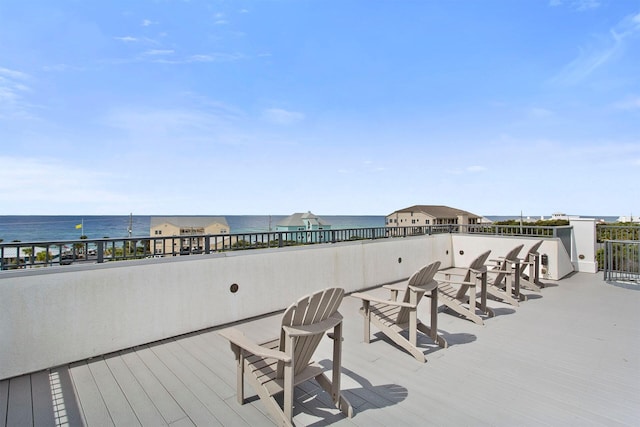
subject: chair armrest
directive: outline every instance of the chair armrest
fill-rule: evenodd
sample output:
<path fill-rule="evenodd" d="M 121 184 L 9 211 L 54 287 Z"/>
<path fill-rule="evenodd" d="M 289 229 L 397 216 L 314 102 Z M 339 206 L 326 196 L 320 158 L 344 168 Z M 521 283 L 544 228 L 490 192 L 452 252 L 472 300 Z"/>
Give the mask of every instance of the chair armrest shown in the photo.
<path fill-rule="evenodd" d="M 456 276 L 465 276 L 467 272 L 466 269 L 463 271 L 451 272 L 443 271 L 439 271 L 435 274 L 441 275 Z M 441 279 L 436 279 L 439 280 Z"/>
<path fill-rule="evenodd" d="M 331 316 L 323 321 L 313 324 L 309 325 L 291 326 L 284 326 L 282 327 L 285 332 L 288 336 L 295 337 L 307 336 L 312 335 L 316 335 L 324 332 L 328 330 L 333 328 L 341 322 L 342 322 L 343 318 L 340 313 L 336 312 Z"/>
<path fill-rule="evenodd" d="M 470 282 L 458 280 L 438 279 L 438 282 L 443 283 L 455 284 L 471 286 L 472 287 L 476 285 L 476 283 L 474 282 Z"/>
<path fill-rule="evenodd" d="M 381 303 L 393 306 L 412 308 L 416 308 L 418 305 L 403 302 L 386 300 L 374 297 L 367 294 L 361 293 L 354 293 L 350 296 L 361 299 L 364 301 L 374 302 Z"/>
<path fill-rule="evenodd" d="M 287 363 L 291 363 L 291 357 L 285 353 L 280 351 L 271 349 L 261 346 L 250 340 L 240 331 L 234 328 L 228 328 L 230 329 L 225 329 L 218 332 L 219 334 L 228 340 L 234 345 L 250 353 L 258 356 L 276 359 Z"/>
<path fill-rule="evenodd" d="M 427 285 L 423 286 L 416 286 L 410 285 L 409 284 L 408 289 L 414 292 L 429 292 L 437 288 L 438 287 L 438 283 L 437 281 L 432 279 Z"/>
<path fill-rule="evenodd" d="M 383 288 L 392 291 L 402 291 L 406 290 L 407 286 L 406 283 L 399 283 L 397 284 L 383 285 Z"/>

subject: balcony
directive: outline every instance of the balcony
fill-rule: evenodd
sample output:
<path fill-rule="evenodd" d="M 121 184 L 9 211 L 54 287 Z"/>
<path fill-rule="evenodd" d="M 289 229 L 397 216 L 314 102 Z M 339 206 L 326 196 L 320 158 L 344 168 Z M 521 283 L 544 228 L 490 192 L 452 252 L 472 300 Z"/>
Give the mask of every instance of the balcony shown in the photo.
<path fill-rule="evenodd" d="M 405 279 L 419 266 L 438 259 L 445 266 L 464 265 L 482 250 L 491 249 L 496 256 L 522 242 L 532 244 L 532 239 L 517 237 L 441 234 L 372 241 L 363 241 L 205 255 L 3 272 L 0 276 L 0 379 L 0 425 L 268 425 L 272 423 L 258 399 L 240 407 L 235 400 L 234 358 L 227 343 L 216 334 L 219 328 L 232 322 L 256 339 L 272 336 L 277 329 L 280 311 L 298 296 L 323 287 L 342 286 L 349 292 L 366 289 L 385 297 L 379 285 Z M 439 330 L 451 345 L 447 350 L 436 347 L 428 340 L 420 341 L 429 362 L 421 364 L 377 334 L 371 344 L 364 344 L 358 300 L 347 296 L 340 310 L 344 317 L 343 389 L 354 405 L 355 417 L 347 420 L 334 409 L 321 389 L 308 385 L 297 389 L 294 421 L 299 425 L 401 425 L 634 424 L 640 414 L 640 311 L 640 291 L 603 282 L 601 274 L 573 273 L 572 263 L 560 238 L 546 239 L 540 251 L 548 255 L 547 287 L 516 308 L 489 301 L 497 314 L 482 327 L 445 313 L 439 314 Z M 332 350 L 321 346 L 316 360 L 329 362 Z M 422 304 L 420 317 L 428 319 L 428 304 Z"/>

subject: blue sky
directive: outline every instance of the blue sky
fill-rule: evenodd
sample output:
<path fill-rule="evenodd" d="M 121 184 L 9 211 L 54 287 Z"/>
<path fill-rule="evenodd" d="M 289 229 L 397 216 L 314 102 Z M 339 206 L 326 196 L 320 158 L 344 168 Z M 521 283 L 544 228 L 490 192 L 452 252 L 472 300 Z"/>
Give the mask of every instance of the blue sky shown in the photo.
<path fill-rule="evenodd" d="M 640 0 L 331 1 L 207 1 L 203 0 L 91 1 L 3 0 L 0 6 L 0 214 L 287 214 L 309 210 L 322 215 L 382 215 L 416 204 L 448 205 L 482 215 L 549 215 L 554 212 L 588 215 L 640 215 Z"/>

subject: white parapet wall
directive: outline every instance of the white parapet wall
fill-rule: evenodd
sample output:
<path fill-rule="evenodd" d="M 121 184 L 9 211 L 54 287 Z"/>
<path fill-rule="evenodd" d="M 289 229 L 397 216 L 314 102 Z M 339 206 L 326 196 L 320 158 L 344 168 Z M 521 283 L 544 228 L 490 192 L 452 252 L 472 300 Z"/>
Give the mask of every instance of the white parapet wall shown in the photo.
<path fill-rule="evenodd" d="M 572 249 L 571 260 L 574 265 L 576 271 L 594 273 L 598 272 L 598 267 L 596 257 L 596 243 L 597 239 L 596 226 L 596 220 L 588 218 L 570 218 L 570 224 L 573 228 Z"/>
<path fill-rule="evenodd" d="M 0 380 L 96 356 L 179 335 L 281 310 L 302 296 L 326 287 L 341 287 L 351 292 L 405 279 L 420 267 L 434 261 L 440 261 L 443 267 L 466 266 L 472 257 L 489 248 L 497 257 L 517 243 L 525 242 L 525 250 L 533 240 L 472 235 L 442 234 L 438 235 L 230 252 L 217 254 L 42 268 L 0 272 Z M 551 278 L 561 278 L 571 267 L 570 259 L 562 260 L 563 246 L 555 238 L 544 241 L 541 251 L 549 255 Z"/>
<path fill-rule="evenodd" d="M 240 251 L 211 255 L 194 255 L 170 258 L 9 271 L 0 273 L 0 379 L 35 371 L 155 341 L 284 309 L 298 298 L 325 287 L 341 287 L 350 292 L 407 278 L 422 265 L 437 259 L 450 266 L 450 235 L 440 235 L 283 248 Z M 230 292 L 235 283 L 238 292 Z"/>
<path fill-rule="evenodd" d="M 489 259 L 495 259 L 505 255 L 517 245 L 524 245 L 518 256 L 522 258 L 537 241 L 544 240 L 538 252 L 541 256 L 545 254 L 546 264 L 540 263 L 540 277 L 552 280 L 558 280 L 574 271 L 570 256 L 559 238 L 549 238 L 541 239 L 529 237 L 494 236 L 466 234 L 453 234 L 452 238 L 453 254 L 453 263 L 457 266 L 466 266 L 480 254 L 490 248 L 491 252 Z"/>

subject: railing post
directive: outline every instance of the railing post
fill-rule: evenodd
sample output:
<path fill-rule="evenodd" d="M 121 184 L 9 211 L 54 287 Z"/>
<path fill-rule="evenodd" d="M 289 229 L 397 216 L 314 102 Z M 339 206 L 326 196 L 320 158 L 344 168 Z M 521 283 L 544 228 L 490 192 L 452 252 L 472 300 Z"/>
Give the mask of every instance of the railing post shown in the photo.
<path fill-rule="evenodd" d="M 210 235 L 209 237 L 208 235 L 204 237 L 204 248 L 205 254 L 210 254 Z"/>
<path fill-rule="evenodd" d="M 97 259 L 97 263 L 103 263 L 104 261 L 104 242 L 96 242 L 97 249 L 96 250 Z"/>

